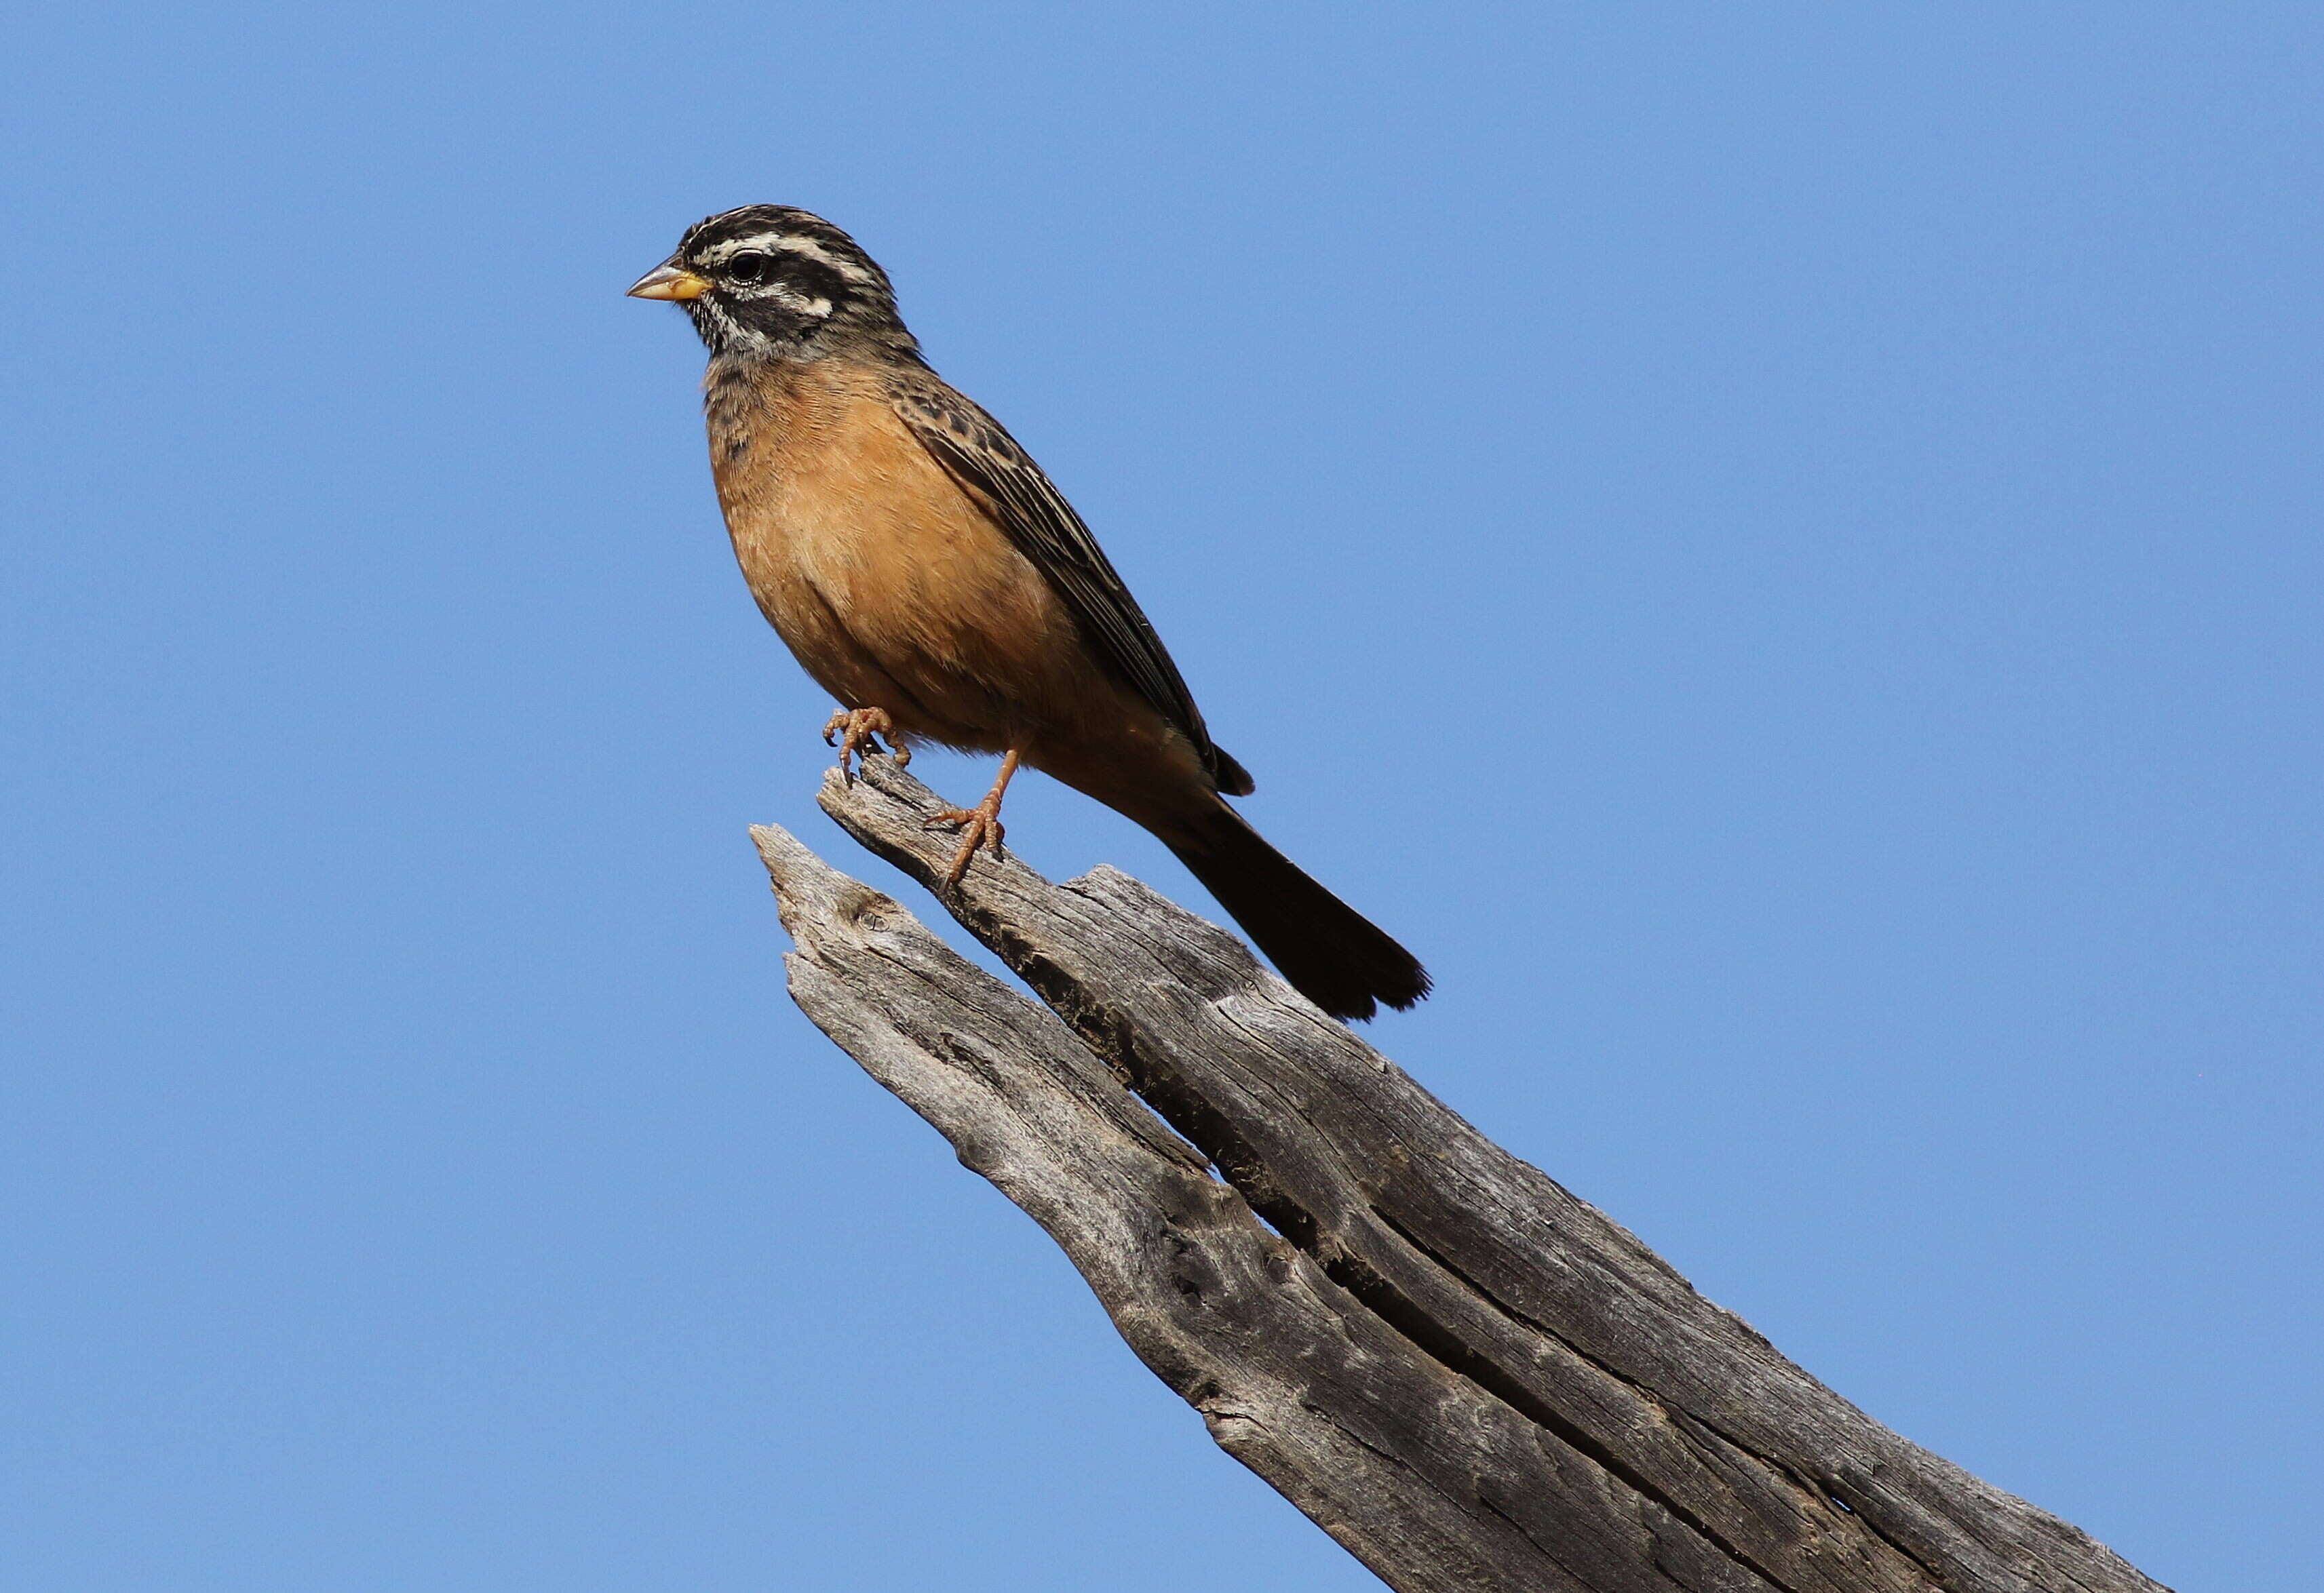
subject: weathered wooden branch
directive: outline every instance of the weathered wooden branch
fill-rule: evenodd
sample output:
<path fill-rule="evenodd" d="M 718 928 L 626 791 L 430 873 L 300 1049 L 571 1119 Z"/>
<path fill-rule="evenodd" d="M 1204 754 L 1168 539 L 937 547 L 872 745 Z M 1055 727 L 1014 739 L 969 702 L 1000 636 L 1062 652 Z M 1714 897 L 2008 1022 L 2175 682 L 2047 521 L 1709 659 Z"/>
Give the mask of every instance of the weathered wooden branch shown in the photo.
<path fill-rule="evenodd" d="M 1049 1232 L 1087 1279 L 1134 1352 L 1202 1414 L 1214 1438 L 1403 1593 L 1568 1588 L 1596 1593 L 2156 1593 L 2160 1587 L 2080 1531 L 1893 1434 L 1785 1359 L 1739 1319 L 1707 1301 L 1623 1229 L 1481 1135 L 1369 1045 L 1277 981 L 1236 938 L 1108 867 L 1058 886 L 1016 861 L 982 855 L 957 890 L 937 885 L 954 840 L 920 827 L 938 799 L 886 759 L 853 784 L 829 778 L 821 804 L 856 840 L 918 880 L 1043 998 L 1047 1009 L 958 956 L 894 900 L 831 869 L 783 830 L 753 830 L 798 951 L 788 959 L 791 993 L 809 1017 Z"/>

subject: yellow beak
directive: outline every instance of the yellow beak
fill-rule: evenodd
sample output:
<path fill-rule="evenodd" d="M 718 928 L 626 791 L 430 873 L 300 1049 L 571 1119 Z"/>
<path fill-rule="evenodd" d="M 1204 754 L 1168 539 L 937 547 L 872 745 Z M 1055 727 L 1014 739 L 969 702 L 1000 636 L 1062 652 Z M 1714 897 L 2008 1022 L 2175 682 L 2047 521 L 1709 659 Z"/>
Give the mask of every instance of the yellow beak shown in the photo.
<path fill-rule="evenodd" d="M 647 299 L 685 301 L 698 298 L 710 290 L 711 284 L 702 277 L 672 264 L 666 263 L 649 272 L 627 290 L 627 296 Z"/>

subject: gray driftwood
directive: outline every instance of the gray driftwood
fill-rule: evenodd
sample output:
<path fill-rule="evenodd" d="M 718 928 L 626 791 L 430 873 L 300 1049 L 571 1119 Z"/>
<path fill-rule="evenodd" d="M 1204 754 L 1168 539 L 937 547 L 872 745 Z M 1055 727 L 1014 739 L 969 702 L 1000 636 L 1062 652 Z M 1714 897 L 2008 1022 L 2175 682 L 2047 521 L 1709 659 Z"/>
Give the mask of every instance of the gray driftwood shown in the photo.
<path fill-rule="evenodd" d="M 1397 1589 L 1722 1593 L 2155 1593 L 2160 1587 L 2079 1530 L 1893 1434 L 1784 1358 L 1738 1318 L 1709 1302 L 1618 1225 L 1483 1137 L 1363 1041 L 1282 984 L 1233 936 L 1107 867 L 1059 886 L 1013 860 L 982 854 L 958 890 L 936 886 L 954 841 L 920 827 L 938 799 L 887 759 L 851 785 L 831 775 L 821 804 L 856 840 L 918 880 L 1043 998 L 1046 1008 L 958 956 L 894 900 L 833 870 L 780 829 L 753 831 L 798 949 L 788 959 L 790 992 L 809 1017 L 1049 1232 L 1087 1279 L 1134 1352 L 1202 1414 L 1214 1438 Z"/>

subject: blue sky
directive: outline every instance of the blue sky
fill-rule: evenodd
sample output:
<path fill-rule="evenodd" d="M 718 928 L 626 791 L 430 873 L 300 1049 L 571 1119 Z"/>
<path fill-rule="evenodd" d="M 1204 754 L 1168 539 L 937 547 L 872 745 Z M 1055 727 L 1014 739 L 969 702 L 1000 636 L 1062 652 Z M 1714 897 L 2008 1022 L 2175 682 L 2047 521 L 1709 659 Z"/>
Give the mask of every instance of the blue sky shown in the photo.
<path fill-rule="evenodd" d="M 2319 700 L 2319 53 L 2314 6 L 2030 5 L 835 6 L 47 7 L 8 23 L 0 128 L 12 290 L 0 315 L 0 777 L 5 1202 L 0 1533 L 25 1591 L 1182 1588 L 1363 1588 L 1367 1574 L 1230 1459 L 1134 1361 L 1047 1241 L 790 1010 L 746 823 L 774 820 L 899 890 L 813 810 L 826 711 L 743 594 L 710 498 L 683 318 L 619 296 L 701 214 L 761 199 L 820 210 L 884 261 L 937 368 L 1002 416 L 1084 510 L 1173 648 L 1218 737 L 1258 775 L 1253 821 L 1428 960 L 1441 994 L 1373 1037 L 1475 1122 L 1621 1220 L 1812 1371 L 1903 1432 L 2081 1524 L 2169 1583 L 2228 1593 L 2315 1585 L 2324 837 Z M 1038 779 L 1011 793 L 1010 842 L 1053 873 L 1111 861 L 1204 905 L 1156 843 Z M 958 798 L 986 771 L 932 757 L 925 772 Z"/>

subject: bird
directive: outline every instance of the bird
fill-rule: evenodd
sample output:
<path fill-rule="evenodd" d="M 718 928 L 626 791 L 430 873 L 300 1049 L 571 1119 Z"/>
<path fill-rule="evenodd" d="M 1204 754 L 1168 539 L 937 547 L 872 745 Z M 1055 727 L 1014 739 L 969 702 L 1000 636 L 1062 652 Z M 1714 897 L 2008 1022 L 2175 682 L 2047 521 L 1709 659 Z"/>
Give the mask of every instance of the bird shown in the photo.
<path fill-rule="evenodd" d="M 852 760 L 884 752 L 903 761 L 916 742 L 1001 756 L 996 782 L 973 809 L 946 806 L 930 822 L 962 836 L 945 880 L 956 889 L 981 847 L 1000 853 L 1003 795 L 1021 766 L 1039 770 L 1141 824 L 1171 850 L 1297 990 L 1329 1016 L 1350 1021 L 1413 1006 L 1430 991 L 1432 979 L 1414 955 L 1268 844 L 1224 799 L 1253 792 L 1253 778 L 1213 740 L 1178 667 L 1082 519 L 1025 449 L 996 419 L 936 374 L 899 314 L 890 277 L 844 230 L 803 208 L 753 204 L 704 218 L 628 295 L 681 306 L 708 351 L 703 399 L 715 486 L 737 559 L 756 603 L 808 675 L 841 704 L 823 732 L 846 776 Z"/>

